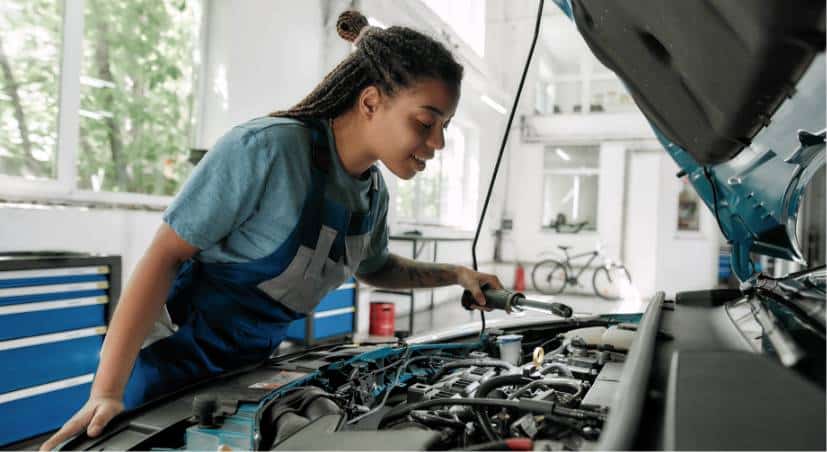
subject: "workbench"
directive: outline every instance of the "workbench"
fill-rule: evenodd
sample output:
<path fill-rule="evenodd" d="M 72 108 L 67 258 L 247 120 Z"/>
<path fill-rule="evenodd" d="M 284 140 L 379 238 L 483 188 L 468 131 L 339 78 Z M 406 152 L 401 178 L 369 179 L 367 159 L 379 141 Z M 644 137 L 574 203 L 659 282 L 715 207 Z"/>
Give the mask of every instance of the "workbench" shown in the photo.
<path fill-rule="evenodd" d="M 409 242 L 411 246 L 411 255 L 412 259 L 417 260 L 429 243 L 433 243 L 433 262 L 436 263 L 438 258 L 438 246 L 439 242 L 471 242 L 472 238 L 468 237 L 433 236 L 414 234 L 402 234 L 400 235 L 389 235 L 389 241 L 404 242 Z M 413 331 L 415 306 L 414 289 L 377 289 L 373 292 L 391 294 L 404 296 L 408 297 L 410 309 L 408 327 L 408 334 L 412 335 Z M 431 288 L 429 308 L 433 308 L 434 304 L 434 288 Z"/>

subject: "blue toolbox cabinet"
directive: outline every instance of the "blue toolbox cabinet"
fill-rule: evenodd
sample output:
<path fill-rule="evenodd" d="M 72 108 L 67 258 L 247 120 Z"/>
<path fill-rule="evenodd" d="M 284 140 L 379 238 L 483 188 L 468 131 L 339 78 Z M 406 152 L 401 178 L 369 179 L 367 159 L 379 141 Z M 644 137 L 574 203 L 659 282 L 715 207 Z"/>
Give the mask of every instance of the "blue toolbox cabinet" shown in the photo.
<path fill-rule="evenodd" d="M 0 445 L 6 445 L 56 429 L 72 416 L 83 404 L 89 396 L 93 375 L 89 375 L 6 394 L 0 394 Z"/>
<path fill-rule="evenodd" d="M 357 284 L 355 278 L 351 278 L 344 284 L 324 297 L 314 311 L 305 318 L 296 320 L 289 325 L 286 334 L 286 339 L 310 345 L 320 341 L 337 339 L 352 334 L 356 330 L 357 320 L 356 304 Z"/>
<path fill-rule="evenodd" d="M 96 328 L 91 328 L 0 342 L 0 360 L 3 364 L 4 372 L 0 373 L 0 394 L 6 393 L 94 372 L 97 366 L 99 353 L 106 327 L 101 326 Z"/>
<path fill-rule="evenodd" d="M 108 320 L 120 293 L 120 256 L 92 256 L 76 253 L 0 253 L 0 368 L 4 371 L 0 376 L 0 448 L 58 428 L 86 401 L 97 364 Z"/>

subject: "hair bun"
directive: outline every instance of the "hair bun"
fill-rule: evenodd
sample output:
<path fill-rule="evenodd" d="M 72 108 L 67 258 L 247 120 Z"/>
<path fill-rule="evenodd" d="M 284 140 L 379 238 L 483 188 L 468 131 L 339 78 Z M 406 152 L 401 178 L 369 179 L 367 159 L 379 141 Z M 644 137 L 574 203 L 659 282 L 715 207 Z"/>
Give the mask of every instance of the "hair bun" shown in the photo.
<path fill-rule="evenodd" d="M 336 27 L 339 35 L 344 39 L 350 42 L 355 42 L 363 28 L 368 27 L 368 21 L 366 17 L 357 11 L 353 10 L 349 10 L 342 13 L 338 18 Z"/>

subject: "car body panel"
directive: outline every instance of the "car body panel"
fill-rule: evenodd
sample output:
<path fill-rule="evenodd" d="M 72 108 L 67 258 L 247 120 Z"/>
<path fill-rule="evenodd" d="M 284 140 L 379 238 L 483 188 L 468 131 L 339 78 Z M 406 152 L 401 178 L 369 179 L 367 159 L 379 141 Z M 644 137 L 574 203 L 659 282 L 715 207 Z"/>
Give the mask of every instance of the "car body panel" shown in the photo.
<path fill-rule="evenodd" d="M 717 219 L 722 232 L 732 247 L 732 268 L 740 281 L 751 283 L 757 274 L 749 253 L 761 254 L 805 264 L 796 233 L 798 210 L 802 194 L 814 174 L 825 165 L 824 129 L 825 125 L 824 3 L 816 1 L 716 2 L 650 2 L 639 0 L 609 3 L 589 0 L 554 0 L 564 13 L 572 18 L 597 58 L 622 80 L 651 125 L 657 137 Z"/>

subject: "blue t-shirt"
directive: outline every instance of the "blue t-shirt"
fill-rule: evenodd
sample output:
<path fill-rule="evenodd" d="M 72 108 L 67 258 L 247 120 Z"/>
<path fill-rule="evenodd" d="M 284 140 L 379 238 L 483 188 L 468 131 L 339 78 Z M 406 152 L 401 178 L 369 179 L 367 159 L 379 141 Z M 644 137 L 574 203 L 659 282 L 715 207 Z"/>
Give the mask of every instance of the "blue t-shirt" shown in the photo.
<path fill-rule="evenodd" d="M 297 223 L 311 183 L 312 160 L 310 130 L 301 122 L 286 118 L 261 117 L 236 126 L 219 139 L 198 165 L 162 217 L 181 238 L 200 250 L 194 258 L 204 262 L 239 263 L 254 260 L 270 255 L 284 242 Z M 346 173 L 340 161 L 330 125 L 325 122 L 331 164 L 327 176 L 326 195 L 344 205 L 353 212 L 368 212 L 371 177 L 360 179 Z M 386 185 L 379 174 L 378 219 L 371 233 L 369 252 L 358 268 L 357 274 L 368 274 L 381 268 L 388 256 L 388 234 L 386 218 L 389 198 Z"/>

